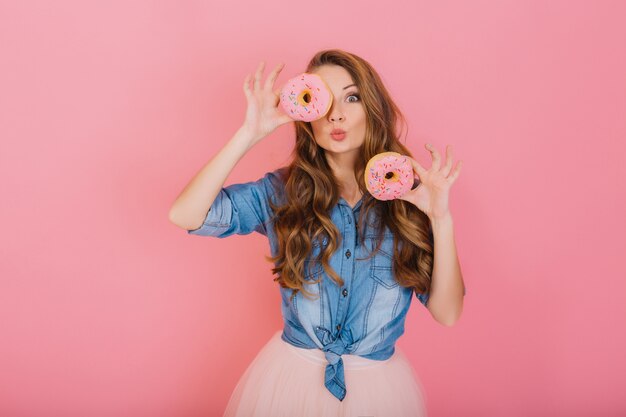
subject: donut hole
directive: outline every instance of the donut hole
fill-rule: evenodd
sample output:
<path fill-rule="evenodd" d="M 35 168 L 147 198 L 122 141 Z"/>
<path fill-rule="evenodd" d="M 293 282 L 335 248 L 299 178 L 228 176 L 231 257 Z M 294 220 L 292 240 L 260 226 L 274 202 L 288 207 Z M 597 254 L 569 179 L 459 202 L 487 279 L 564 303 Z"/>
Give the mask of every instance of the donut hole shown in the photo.
<path fill-rule="evenodd" d="M 395 176 L 394 172 L 387 172 L 385 175 L 385 179 L 389 180 L 393 178 Z"/>
<path fill-rule="evenodd" d="M 307 92 L 305 93 L 304 93 L 303 97 L 303 101 L 308 104 L 309 103 L 311 102 L 311 95 Z"/>

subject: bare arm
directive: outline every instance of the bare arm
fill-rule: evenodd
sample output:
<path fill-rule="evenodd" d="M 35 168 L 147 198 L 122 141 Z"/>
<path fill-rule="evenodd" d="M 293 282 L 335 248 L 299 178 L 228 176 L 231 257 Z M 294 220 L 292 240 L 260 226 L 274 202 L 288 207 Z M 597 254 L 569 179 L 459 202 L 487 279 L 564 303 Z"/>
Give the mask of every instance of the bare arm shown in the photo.
<path fill-rule="evenodd" d="M 434 237 L 434 261 L 431 280 L 430 296 L 428 302 L 428 309 L 433 317 L 440 323 L 447 326 L 452 326 L 462 314 L 465 290 L 462 274 L 458 258 L 455 242 L 452 217 L 450 215 L 438 220 L 431 220 Z"/>
<path fill-rule="evenodd" d="M 186 186 L 177 198 L 170 209 L 169 216 L 170 221 L 179 227 L 190 230 L 200 228 L 210 208 L 229 175 L 237 163 L 252 146 L 252 136 L 242 126 L 230 140 L 192 179 Z"/>
<path fill-rule="evenodd" d="M 265 63 L 261 62 L 255 74 L 253 88 L 250 88 L 251 73 L 246 78 L 243 85 L 243 89 L 247 99 L 248 105 L 244 123 L 235 134 L 217 154 L 196 174 L 179 195 L 170 209 L 169 216 L 170 221 L 179 227 L 191 230 L 199 228 L 202 224 L 231 171 L 248 150 L 282 124 L 292 121 L 289 116 L 278 110 L 280 88 L 272 92 L 274 83 L 283 66 L 281 63 L 270 73 L 263 86 L 261 86 L 261 78 Z"/>

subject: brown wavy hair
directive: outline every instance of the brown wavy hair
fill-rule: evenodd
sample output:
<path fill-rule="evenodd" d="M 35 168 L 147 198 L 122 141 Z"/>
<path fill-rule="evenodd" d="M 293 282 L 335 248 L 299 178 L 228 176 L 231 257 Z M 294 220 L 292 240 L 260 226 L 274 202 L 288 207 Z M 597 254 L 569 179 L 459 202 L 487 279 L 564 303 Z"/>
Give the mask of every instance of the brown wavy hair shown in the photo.
<path fill-rule="evenodd" d="M 372 236 L 371 227 L 377 244 L 366 260 L 380 250 L 385 224 L 394 236 L 393 272 L 396 280 L 402 287 L 413 287 L 417 293 L 427 293 L 430 289 L 430 279 L 433 263 L 433 239 L 430 221 L 424 213 L 412 204 L 400 199 L 381 201 L 373 198 L 366 188 L 364 180 L 364 170 L 369 159 L 379 153 L 391 151 L 412 157 L 411 152 L 399 140 L 397 125 L 400 121 L 406 127 L 406 120 L 384 86 L 379 75 L 367 61 L 355 55 L 339 49 L 330 49 L 317 52 L 310 61 L 305 72 L 310 72 L 321 65 L 339 65 L 348 71 L 359 90 L 366 117 L 366 132 L 362 149 L 355 165 L 354 175 L 363 194 L 363 201 L 358 222 L 358 236 L 360 243 L 364 246 L 365 236 Z M 276 264 L 272 271 L 281 287 L 293 289 L 291 299 L 301 290 L 309 299 L 312 294 L 304 289 L 305 265 L 321 261 L 324 271 L 341 287 L 345 282 L 329 265 L 330 256 L 341 246 L 342 236 L 328 214 L 340 198 L 338 183 L 325 157 L 325 150 L 316 144 L 310 122 L 295 121 L 295 144 L 290 165 L 281 169 L 285 186 L 283 194 L 285 202 L 282 206 L 269 202 L 275 214 L 274 226 L 278 240 L 278 253 L 275 257 L 266 256 L 267 260 Z M 373 209 L 378 215 L 376 224 L 365 224 L 368 214 Z M 321 249 L 315 260 L 304 262 L 310 258 L 313 244 L 318 244 Z"/>

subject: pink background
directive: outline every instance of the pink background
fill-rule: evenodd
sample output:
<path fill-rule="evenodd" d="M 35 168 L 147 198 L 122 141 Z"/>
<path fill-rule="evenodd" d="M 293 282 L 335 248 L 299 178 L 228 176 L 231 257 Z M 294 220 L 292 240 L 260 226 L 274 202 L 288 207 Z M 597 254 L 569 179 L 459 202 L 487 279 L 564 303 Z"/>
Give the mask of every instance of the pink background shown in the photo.
<path fill-rule="evenodd" d="M 456 237 L 467 293 L 463 316 L 453 328 L 439 325 L 415 299 L 399 345 L 410 358 L 423 385 L 431 416 L 614 416 L 626 413 L 625 254 L 626 49 L 625 2 L 616 1 L 438 1 L 399 2 L 323 1 L 313 3 L 164 1 L 104 2 L 3 1 L 0 6 L 0 173 L 1 179 L 0 298 L 0 416 L 220 416 L 240 375 L 274 331 L 282 326 L 278 288 L 263 255 L 270 254 L 266 238 L 257 234 L 219 239 L 191 236 L 168 221 L 169 207 L 188 181 L 228 140 L 244 120 L 243 79 L 264 59 L 270 69 L 281 61 L 286 65 L 276 85 L 299 73 L 317 50 L 335 47 L 358 53 L 374 65 L 409 121 L 408 145 L 420 163 L 429 168 L 431 159 L 422 145 L 431 141 L 442 153 L 447 143 L 465 166 L 450 194 Z M 293 144 L 293 127 L 287 124 L 253 148 L 236 167 L 225 184 L 250 181 L 286 163 Z"/>

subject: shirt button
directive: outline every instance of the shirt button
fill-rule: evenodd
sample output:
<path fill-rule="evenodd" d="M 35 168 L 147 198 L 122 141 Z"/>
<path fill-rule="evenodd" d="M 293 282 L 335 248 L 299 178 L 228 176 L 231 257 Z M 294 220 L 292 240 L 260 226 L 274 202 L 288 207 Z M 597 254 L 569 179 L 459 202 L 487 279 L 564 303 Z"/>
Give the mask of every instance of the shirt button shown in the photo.
<path fill-rule="evenodd" d="M 342 294 L 345 298 L 346 297 L 348 293 L 347 289 L 343 289 Z"/>
<path fill-rule="evenodd" d="M 341 330 L 341 324 L 339 324 L 336 326 L 337 330 Z"/>
<path fill-rule="evenodd" d="M 351 254 L 350 250 L 348 249 L 345 254 L 347 258 L 350 258 Z"/>

